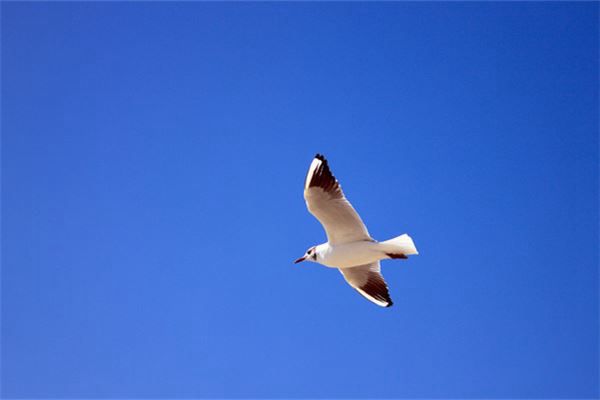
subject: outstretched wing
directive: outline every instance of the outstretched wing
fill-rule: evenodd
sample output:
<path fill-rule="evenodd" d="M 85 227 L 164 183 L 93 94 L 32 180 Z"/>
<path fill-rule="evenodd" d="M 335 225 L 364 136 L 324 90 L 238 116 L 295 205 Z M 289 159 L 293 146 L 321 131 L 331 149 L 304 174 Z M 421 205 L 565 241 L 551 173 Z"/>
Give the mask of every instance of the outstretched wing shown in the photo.
<path fill-rule="evenodd" d="M 324 227 L 330 244 L 336 244 L 364 240 L 372 240 L 361 218 L 343 194 L 340 184 L 330 171 L 327 160 L 322 155 L 317 154 L 310 165 L 305 182 L 304 196 L 309 212 L 315 216 Z"/>
<path fill-rule="evenodd" d="M 393 305 L 386 282 L 381 274 L 379 261 L 373 263 L 349 268 L 339 268 L 340 271 L 348 283 L 367 299 L 376 304 L 382 307 L 389 307 Z"/>

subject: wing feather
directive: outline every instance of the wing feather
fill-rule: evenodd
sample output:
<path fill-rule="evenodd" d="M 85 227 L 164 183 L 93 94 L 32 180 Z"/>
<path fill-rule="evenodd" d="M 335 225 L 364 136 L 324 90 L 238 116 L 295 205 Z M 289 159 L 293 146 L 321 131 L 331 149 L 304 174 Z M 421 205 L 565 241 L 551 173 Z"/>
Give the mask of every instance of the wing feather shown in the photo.
<path fill-rule="evenodd" d="M 304 196 L 309 212 L 315 216 L 324 227 L 330 244 L 337 244 L 363 240 L 373 240 L 370 236 L 366 227 L 358 214 L 347 199 L 346 199 L 339 183 L 332 173 L 324 156 L 317 154 L 310 165 L 305 182 Z"/>
<path fill-rule="evenodd" d="M 342 274 L 348 283 L 354 288 L 363 296 L 372 302 L 382 307 L 389 307 L 393 305 L 386 282 L 381 274 L 379 261 L 373 263 L 355 267 L 339 269 Z"/>

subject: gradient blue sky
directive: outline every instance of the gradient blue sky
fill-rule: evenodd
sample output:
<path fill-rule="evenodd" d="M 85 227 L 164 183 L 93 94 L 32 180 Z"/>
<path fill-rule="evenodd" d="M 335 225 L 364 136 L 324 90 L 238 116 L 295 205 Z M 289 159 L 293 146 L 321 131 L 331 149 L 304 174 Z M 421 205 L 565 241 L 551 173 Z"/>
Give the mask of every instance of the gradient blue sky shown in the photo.
<path fill-rule="evenodd" d="M 598 397 L 598 3 L 94 3 L 2 3 L 2 396 L 7 397 L 316 397 L 434 397 L 587 398 Z M 382 263 L 396 305 L 380 310 L 347 286 L 338 272 L 313 264 L 291 264 L 307 247 L 326 240 L 319 224 L 305 209 L 301 184 L 314 153 L 323 152 L 375 238 L 383 240 L 406 232 L 414 237 L 421 254 L 408 260 Z"/>

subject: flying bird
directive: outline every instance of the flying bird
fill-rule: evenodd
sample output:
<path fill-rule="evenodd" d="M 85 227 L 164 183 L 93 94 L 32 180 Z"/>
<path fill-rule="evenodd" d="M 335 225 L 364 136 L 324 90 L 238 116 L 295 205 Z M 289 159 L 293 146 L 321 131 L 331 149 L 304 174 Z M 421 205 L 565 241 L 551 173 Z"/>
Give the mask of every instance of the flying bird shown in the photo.
<path fill-rule="evenodd" d="M 305 180 L 304 195 L 308 210 L 319 220 L 325 230 L 328 242 L 310 247 L 303 256 L 297 259 L 294 263 L 305 261 L 315 262 L 331 268 L 338 268 L 348 283 L 367 299 L 381 307 L 390 307 L 393 303 L 386 283 L 381 273 L 380 260 L 387 259 L 407 259 L 409 255 L 417 255 L 418 252 L 410 236 L 404 234 L 390 240 L 379 242 L 372 238 L 360 217 L 345 196 L 338 181 L 331 172 L 327 161 L 323 155 L 316 154 L 310 166 Z"/>

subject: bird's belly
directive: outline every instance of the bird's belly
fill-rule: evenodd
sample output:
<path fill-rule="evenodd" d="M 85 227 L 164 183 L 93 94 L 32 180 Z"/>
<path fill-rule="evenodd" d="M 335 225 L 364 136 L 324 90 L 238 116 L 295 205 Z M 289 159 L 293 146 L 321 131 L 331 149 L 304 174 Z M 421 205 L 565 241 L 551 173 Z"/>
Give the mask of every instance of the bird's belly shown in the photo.
<path fill-rule="evenodd" d="M 323 260 L 319 262 L 327 266 L 337 268 L 344 268 L 357 266 L 371 263 L 381 259 L 383 254 L 377 247 L 377 242 L 372 242 L 363 241 L 347 244 L 330 246 L 329 250 Z"/>

